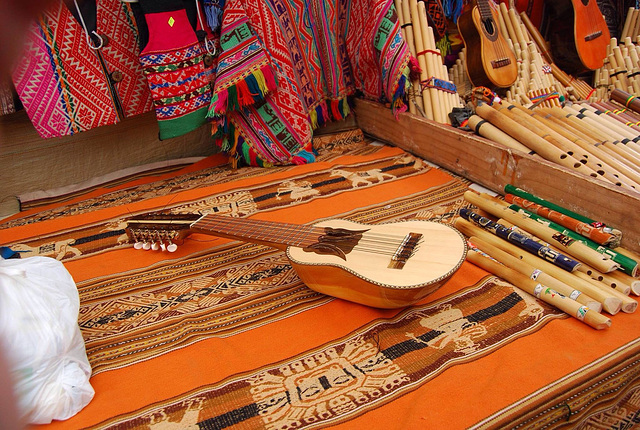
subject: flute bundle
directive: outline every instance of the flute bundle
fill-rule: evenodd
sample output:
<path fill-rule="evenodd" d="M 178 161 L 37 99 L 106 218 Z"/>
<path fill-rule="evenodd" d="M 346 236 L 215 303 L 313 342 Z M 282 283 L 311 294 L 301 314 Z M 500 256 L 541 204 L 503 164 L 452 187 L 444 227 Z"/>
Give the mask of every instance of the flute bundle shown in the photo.
<path fill-rule="evenodd" d="M 450 124 L 449 114 L 454 108 L 462 106 L 456 87 L 449 77 L 449 72 L 443 62 L 441 52 L 436 46 L 433 28 L 428 25 L 427 14 L 424 2 L 415 0 L 395 0 L 395 5 L 403 31 L 403 36 L 407 42 L 412 55 L 416 58 L 421 70 L 420 79 L 413 82 L 412 88 L 409 92 L 410 102 L 410 112 L 414 113 L 418 112 L 427 118 L 440 123 Z"/>
<path fill-rule="evenodd" d="M 631 93 L 631 94 L 640 95 L 640 48 L 637 44 L 633 42 L 631 37 L 628 36 L 622 39 L 623 42 L 619 44 L 615 37 L 611 38 L 610 42 L 607 48 L 607 55 L 603 66 L 594 72 L 594 83 L 596 87 L 597 100 L 608 99 L 610 92 L 616 89 Z"/>
<path fill-rule="evenodd" d="M 633 112 L 617 109 L 608 102 L 581 103 L 549 108 L 539 107 L 528 109 L 521 105 L 502 102 L 491 105 L 483 104 L 477 106 L 475 113 L 497 130 L 486 129 L 485 137 L 513 149 L 517 149 L 512 140 L 524 146 L 528 150 L 547 160 L 563 166 L 577 173 L 581 173 L 632 192 L 640 192 L 640 115 Z M 469 123 L 476 132 L 478 122 L 474 121 Z"/>
<path fill-rule="evenodd" d="M 635 41 L 637 40 L 638 36 L 640 36 L 640 10 L 633 7 L 629 7 L 626 16 L 625 21 L 621 35 L 622 41 L 628 37 Z"/>
<path fill-rule="evenodd" d="M 600 308 L 614 316 L 618 311 L 635 312 L 638 302 L 627 295 L 631 291 L 640 296 L 636 278 L 622 272 L 619 265 L 612 260 L 609 255 L 596 255 L 579 241 L 549 228 L 546 222 L 540 222 L 519 214 L 506 201 L 469 191 L 464 196 L 469 203 L 499 220 L 494 221 L 469 209 L 460 210 L 460 218 L 455 221 L 456 228 L 469 237 L 471 244 L 491 258 L 483 257 L 474 252 L 468 260 L 528 291 L 535 287 L 542 289 L 549 288 L 571 302 L 568 313 L 581 320 L 580 315 L 572 313 L 581 308 L 597 316 L 599 324 L 586 323 L 597 328 L 606 328 L 608 318 L 597 315 Z M 508 189 L 567 212 L 573 213 L 511 186 Z M 612 230 L 596 225 L 594 227 L 606 235 Z M 512 272 L 519 272 L 517 277 Z M 590 220 L 582 218 L 581 222 Z"/>

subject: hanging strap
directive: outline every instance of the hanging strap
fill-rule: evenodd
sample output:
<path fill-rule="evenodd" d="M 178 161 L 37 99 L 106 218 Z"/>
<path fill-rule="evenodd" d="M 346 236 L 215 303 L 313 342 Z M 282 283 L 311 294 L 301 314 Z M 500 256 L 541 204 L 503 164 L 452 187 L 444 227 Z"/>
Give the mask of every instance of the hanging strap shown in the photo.
<path fill-rule="evenodd" d="M 94 50 L 98 50 L 102 48 L 104 44 L 104 40 L 95 30 L 90 32 L 98 38 L 100 42 L 98 46 L 94 45 L 89 33 L 79 6 L 77 0 L 74 0 L 74 2 L 79 18 L 81 24 L 85 32 L 86 40 L 89 47 Z"/>

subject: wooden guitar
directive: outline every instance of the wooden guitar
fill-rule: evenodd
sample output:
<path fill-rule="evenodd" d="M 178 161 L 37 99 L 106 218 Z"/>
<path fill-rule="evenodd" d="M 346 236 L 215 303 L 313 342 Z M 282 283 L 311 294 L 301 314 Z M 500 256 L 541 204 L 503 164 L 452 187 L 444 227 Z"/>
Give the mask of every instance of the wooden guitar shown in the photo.
<path fill-rule="evenodd" d="M 549 43 L 554 62 L 562 69 L 570 73 L 578 73 L 596 69 L 602 67 L 607 54 L 607 47 L 610 42 L 610 33 L 605 20 L 595 0 L 554 0 L 545 2 L 548 9 L 549 25 Z"/>
<path fill-rule="evenodd" d="M 136 249 L 153 249 L 175 251 L 177 241 L 195 232 L 270 246 L 284 251 L 301 280 L 314 291 L 377 308 L 399 308 L 411 305 L 436 290 L 460 267 L 466 256 L 467 247 L 464 236 L 452 227 L 438 222 L 415 220 L 375 225 L 367 225 L 339 219 L 323 221 L 312 225 L 299 225 L 238 218 L 210 214 L 206 215 L 149 215 L 128 221 L 127 232 Z"/>
<path fill-rule="evenodd" d="M 490 5 L 488 0 L 478 0 L 475 6 L 461 15 L 458 19 L 458 29 L 466 48 L 466 68 L 468 77 L 474 86 L 478 86 L 507 88 L 517 80 L 518 68 L 515 55 L 500 31 L 495 12 Z"/>

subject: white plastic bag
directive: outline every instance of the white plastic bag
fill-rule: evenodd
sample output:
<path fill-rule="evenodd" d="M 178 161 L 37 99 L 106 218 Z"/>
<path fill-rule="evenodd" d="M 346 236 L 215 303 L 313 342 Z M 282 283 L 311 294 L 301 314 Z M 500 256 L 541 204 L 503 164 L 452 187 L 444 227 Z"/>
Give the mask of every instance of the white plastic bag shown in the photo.
<path fill-rule="evenodd" d="M 89 381 L 91 370 L 86 354 L 84 342 L 78 325 L 79 299 L 77 288 L 71 276 L 61 262 L 47 257 L 30 257 L 23 259 L 0 259 L 0 346 L 7 357 L 14 382 L 19 411 L 26 423 L 45 424 L 55 420 L 64 420 L 76 414 L 90 402 L 95 393 Z"/>

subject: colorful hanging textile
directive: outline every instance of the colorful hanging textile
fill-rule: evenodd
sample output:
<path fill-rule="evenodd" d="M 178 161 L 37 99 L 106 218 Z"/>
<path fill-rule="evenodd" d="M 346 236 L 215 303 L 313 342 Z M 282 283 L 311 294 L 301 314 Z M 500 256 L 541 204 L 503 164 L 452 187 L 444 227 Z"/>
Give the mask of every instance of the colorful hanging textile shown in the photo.
<path fill-rule="evenodd" d="M 138 59 L 138 41 L 136 25 L 129 5 L 121 0 L 97 0 L 96 5 L 96 32 L 102 36 L 103 46 L 99 49 L 92 49 L 89 45 L 84 29 L 62 1 L 55 2 L 29 29 L 25 52 L 13 73 L 13 78 L 19 97 L 40 137 L 46 138 L 69 135 L 96 127 L 115 123 L 126 117 L 142 113 L 152 109 L 150 93 Z"/>
<path fill-rule="evenodd" d="M 314 160 L 311 145 L 313 130 L 327 121 L 343 119 L 349 112 L 347 97 L 360 90 L 365 97 L 392 102 L 395 108 L 404 110 L 402 99 L 408 71 L 409 52 L 402 38 L 392 0 L 325 1 L 321 0 L 227 0 L 225 4 L 220 37 L 221 48 L 213 97 L 208 116 L 212 119 L 214 138 L 231 156 L 233 161 L 241 161 L 250 165 L 303 164 Z"/>
<path fill-rule="evenodd" d="M 197 28 L 193 28 L 182 0 L 140 0 L 149 34 L 149 40 L 139 56 L 152 93 L 159 126 L 159 138 L 163 139 L 180 136 L 205 124 L 207 110 L 211 100 L 211 83 L 215 69 L 210 61 L 205 61 L 207 54 L 204 38 L 201 42 L 196 35 L 196 31 L 201 31 L 210 36 L 208 28 L 201 28 L 202 16 L 196 18 Z"/>

